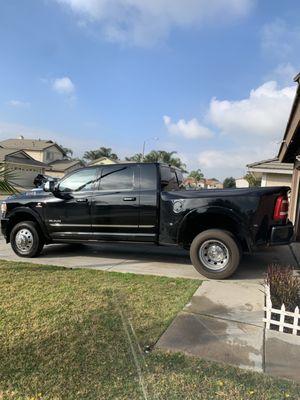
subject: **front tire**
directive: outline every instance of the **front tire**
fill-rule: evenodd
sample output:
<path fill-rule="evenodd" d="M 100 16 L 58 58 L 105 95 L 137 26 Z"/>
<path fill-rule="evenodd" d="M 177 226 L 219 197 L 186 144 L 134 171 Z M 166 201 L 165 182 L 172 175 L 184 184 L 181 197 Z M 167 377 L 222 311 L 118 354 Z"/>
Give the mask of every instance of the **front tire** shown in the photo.
<path fill-rule="evenodd" d="M 224 279 L 230 277 L 235 271 L 240 263 L 241 255 L 239 245 L 231 233 L 227 231 L 216 229 L 211 229 L 202 232 L 195 237 L 191 245 L 190 252 L 190 257 L 193 265 L 198 272 L 208 278 L 213 279 Z"/>
<path fill-rule="evenodd" d="M 11 246 L 13 250 L 17 255 L 21 257 L 32 258 L 38 256 L 42 250 L 44 245 L 44 239 L 37 224 L 31 221 L 25 221 L 19 223 L 14 226 L 11 232 L 10 237 Z"/>

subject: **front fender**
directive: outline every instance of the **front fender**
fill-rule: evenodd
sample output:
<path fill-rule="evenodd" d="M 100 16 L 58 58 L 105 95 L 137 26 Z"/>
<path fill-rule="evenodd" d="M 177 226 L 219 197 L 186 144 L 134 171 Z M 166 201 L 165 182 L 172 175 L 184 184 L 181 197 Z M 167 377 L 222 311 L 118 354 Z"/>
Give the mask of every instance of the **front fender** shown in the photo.
<path fill-rule="evenodd" d="M 5 216 L 8 220 L 8 224 L 7 228 L 9 228 L 11 223 L 9 222 L 16 217 L 22 214 L 26 214 L 30 215 L 35 219 L 43 233 L 46 239 L 50 240 L 46 227 L 42 219 L 39 214 L 32 209 L 28 207 L 24 206 L 12 210 Z"/>

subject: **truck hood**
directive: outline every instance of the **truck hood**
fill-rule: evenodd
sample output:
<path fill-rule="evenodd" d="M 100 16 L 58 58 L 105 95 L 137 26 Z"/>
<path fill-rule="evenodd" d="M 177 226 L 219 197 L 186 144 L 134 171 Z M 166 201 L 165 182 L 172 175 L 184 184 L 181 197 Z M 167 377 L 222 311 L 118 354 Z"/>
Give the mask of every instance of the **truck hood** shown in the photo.
<path fill-rule="evenodd" d="M 24 199 L 34 201 L 40 201 L 41 198 L 46 199 L 44 198 L 49 198 L 53 196 L 51 193 L 47 192 L 45 192 L 41 189 L 36 189 L 28 191 L 20 194 L 15 194 L 7 197 L 4 201 L 7 202 L 15 202 L 19 200 L 23 200 Z"/>

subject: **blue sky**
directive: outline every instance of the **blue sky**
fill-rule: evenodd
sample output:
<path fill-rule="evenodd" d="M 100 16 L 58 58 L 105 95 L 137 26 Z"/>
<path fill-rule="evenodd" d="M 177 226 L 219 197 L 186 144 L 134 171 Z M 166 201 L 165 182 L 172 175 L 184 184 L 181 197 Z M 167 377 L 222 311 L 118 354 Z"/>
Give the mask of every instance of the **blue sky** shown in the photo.
<path fill-rule="evenodd" d="M 110 147 L 122 157 L 142 151 L 143 140 L 147 140 L 146 151 L 153 149 L 176 150 L 190 168 L 201 168 L 207 177 L 241 176 L 245 170 L 245 164 L 275 155 L 284 130 L 295 91 L 295 85 L 292 79 L 299 71 L 300 1 L 210 0 L 77 0 L 0 0 L 0 138 L 16 137 L 20 134 L 29 137 L 49 138 L 74 149 L 76 155 L 81 156 L 84 151 L 102 146 Z M 150 139 L 154 137 L 159 137 L 158 142 Z"/>

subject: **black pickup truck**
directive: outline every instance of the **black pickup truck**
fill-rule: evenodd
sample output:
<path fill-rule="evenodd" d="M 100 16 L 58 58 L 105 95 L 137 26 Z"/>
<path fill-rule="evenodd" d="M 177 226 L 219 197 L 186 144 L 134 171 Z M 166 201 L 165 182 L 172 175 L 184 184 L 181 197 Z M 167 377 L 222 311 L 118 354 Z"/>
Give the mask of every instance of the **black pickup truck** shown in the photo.
<path fill-rule="evenodd" d="M 159 163 L 129 163 L 82 168 L 68 175 L 58 182 L 48 181 L 44 186 L 44 190 L 27 192 L 23 194 L 11 196 L 1 206 L 1 226 L 2 232 L 16 254 L 22 257 L 33 257 L 38 255 L 45 244 L 78 242 L 113 241 L 149 242 L 154 244 L 180 246 L 189 250 L 192 263 L 199 272 L 209 278 L 223 279 L 231 276 L 238 266 L 243 252 L 250 251 L 259 245 L 273 245 L 289 243 L 293 235 L 293 225 L 288 220 L 288 201 L 287 194 L 290 188 L 284 187 L 204 190 L 190 191 L 182 187 L 182 174 L 178 169 Z"/>

